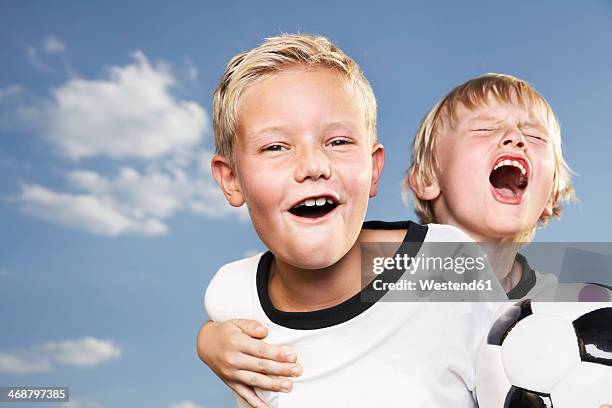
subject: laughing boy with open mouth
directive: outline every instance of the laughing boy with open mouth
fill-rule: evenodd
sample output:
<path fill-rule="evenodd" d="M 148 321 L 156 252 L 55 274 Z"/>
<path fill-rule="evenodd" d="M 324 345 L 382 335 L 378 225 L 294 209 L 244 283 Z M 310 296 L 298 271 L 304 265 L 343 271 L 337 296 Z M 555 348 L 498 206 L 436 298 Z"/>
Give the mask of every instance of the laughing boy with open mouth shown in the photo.
<path fill-rule="evenodd" d="M 497 244 L 497 248 L 514 248 L 509 255 L 510 268 L 495 268 L 499 279 L 510 299 L 532 296 L 557 283 L 553 274 L 542 275 L 533 270 L 522 255 L 516 253 L 521 243 L 530 242 L 538 227 L 545 225 L 551 217 L 560 215 L 562 202 L 573 199 L 573 190 L 570 180 L 570 170 L 562 155 L 559 125 L 552 109 L 544 97 L 523 80 L 508 75 L 487 74 L 468 81 L 454 89 L 433 107 L 423 121 L 413 142 L 412 163 L 404 183 L 404 193 L 413 192 L 415 209 L 421 222 L 447 224 L 458 227 L 476 241 L 491 244 L 516 242 L 515 246 Z"/>
<path fill-rule="evenodd" d="M 415 257 L 424 242 L 467 242 L 471 239 L 455 227 L 437 225 L 423 226 L 409 222 L 389 223 L 379 222 L 363 223 L 369 198 L 375 195 L 384 160 L 383 148 L 376 140 L 376 102 L 372 89 L 355 62 L 325 38 L 302 35 L 284 35 L 266 40 L 261 46 L 232 58 L 213 97 L 213 113 L 217 153 L 212 161 L 212 172 L 231 206 L 247 205 L 254 229 L 270 251 L 223 266 L 208 285 L 205 303 L 210 318 L 218 322 L 239 318 L 258 320 L 269 327 L 267 342 L 291 346 L 300 356 L 300 365 L 287 349 L 277 348 L 289 365 L 255 357 L 260 349 L 252 338 L 246 346 L 249 350 L 239 356 L 243 368 L 228 375 L 221 366 L 209 364 L 236 391 L 238 404 L 279 406 L 305 407 L 320 406 L 394 406 L 399 401 L 410 401 L 413 406 L 473 407 L 475 357 L 493 313 L 482 302 L 473 304 L 361 301 L 361 294 L 372 285 L 361 286 L 362 242 L 392 242 L 409 247 L 407 255 Z M 285 379 L 275 380 L 256 371 L 294 377 L 295 386 Z M 251 386 L 260 388 L 256 396 Z M 234 350 L 221 344 L 221 350 Z"/>

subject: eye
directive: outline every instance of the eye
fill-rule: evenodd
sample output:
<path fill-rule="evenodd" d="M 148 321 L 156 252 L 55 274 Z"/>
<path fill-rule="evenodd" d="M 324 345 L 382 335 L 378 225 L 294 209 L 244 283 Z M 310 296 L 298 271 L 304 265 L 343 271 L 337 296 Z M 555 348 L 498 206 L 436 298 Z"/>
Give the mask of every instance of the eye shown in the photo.
<path fill-rule="evenodd" d="M 261 150 L 263 151 L 278 152 L 280 151 L 287 150 L 287 147 L 283 145 L 278 143 L 274 143 L 266 146 Z"/>
<path fill-rule="evenodd" d="M 352 141 L 348 139 L 344 138 L 335 138 L 337 139 L 332 139 L 329 143 L 330 146 L 341 146 L 345 145 L 352 144 Z"/>
<path fill-rule="evenodd" d="M 541 136 L 530 134 L 526 134 L 525 137 L 532 138 L 530 139 L 535 140 L 543 142 L 547 142 L 546 138 L 545 138 Z"/>

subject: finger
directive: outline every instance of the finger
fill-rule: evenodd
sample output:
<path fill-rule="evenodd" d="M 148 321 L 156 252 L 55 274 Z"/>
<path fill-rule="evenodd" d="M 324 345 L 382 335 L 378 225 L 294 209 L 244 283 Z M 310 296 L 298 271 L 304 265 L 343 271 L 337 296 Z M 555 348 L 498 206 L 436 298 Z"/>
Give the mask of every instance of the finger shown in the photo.
<path fill-rule="evenodd" d="M 236 380 L 245 385 L 258 388 L 265 390 L 279 392 L 290 392 L 293 386 L 293 382 L 286 378 L 276 378 L 255 372 L 241 370 L 236 373 Z"/>
<path fill-rule="evenodd" d="M 267 404 L 259 398 L 252 388 L 242 384 L 238 383 L 234 383 L 230 385 L 233 390 L 247 402 L 251 407 L 256 408 L 268 408 Z"/>
<path fill-rule="evenodd" d="M 262 339 L 266 337 L 268 333 L 268 329 L 257 321 L 256 320 L 240 319 L 235 319 L 231 321 L 246 334 L 251 337 Z"/>
<path fill-rule="evenodd" d="M 303 371 L 302 366 L 298 363 L 285 363 L 272 360 L 259 358 L 244 354 L 241 359 L 241 367 L 238 368 L 248 371 L 257 372 L 263 374 L 286 377 L 297 377 L 301 375 Z"/>
<path fill-rule="evenodd" d="M 277 346 L 268 344 L 261 340 L 249 339 L 249 341 L 245 342 L 243 352 L 249 355 L 256 357 L 280 362 L 295 363 L 297 360 L 297 355 L 291 348 L 284 346 Z"/>

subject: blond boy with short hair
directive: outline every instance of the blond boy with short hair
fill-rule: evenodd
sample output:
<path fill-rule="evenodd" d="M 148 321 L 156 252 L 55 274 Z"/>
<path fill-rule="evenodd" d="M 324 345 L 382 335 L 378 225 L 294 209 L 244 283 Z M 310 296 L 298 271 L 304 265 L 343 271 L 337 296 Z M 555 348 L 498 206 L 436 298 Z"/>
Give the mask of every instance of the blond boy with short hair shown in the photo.
<path fill-rule="evenodd" d="M 269 252 L 222 266 L 208 286 L 205 304 L 210 318 L 216 321 L 243 318 L 258 320 L 269 327 L 268 342 L 292 346 L 300 356 L 300 366 L 286 349 L 275 347 L 273 354 L 292 362 L 286 365 L 263 360 L 255 341 L 242 343 L 240 362 L 245 368 L 229 374 L 220 366 L 216 371 L 238 395 L 238 404 L 263 405 L 262 399 L 270 406 L 388 406 L 407 403 L 417 406 L 473 406 L 474 368 L 475 354 L 492 312 L 480 305 L 361 302 L 361 293 L 373 284 L 361 285 L 361 242 L 415 242 L 408 251 L 415 257 L 422 243 L 469 241 L 467 236 L 452 226 L 421 226 L 410 222 L 362 224 L 370 197 L 374 197 L 384 161 L 383 147 L 375 140 L 376 106 L 373 92 L 356 63 L 322 36 L 282 35 L 232 59 L 215 92 L 213 105 L 216 154 L 212 161 L 213 174 L 230 204 L 237 207 L 246 202 L 253 225 Z M 269 378 L 254 371 L 299 377 L 291 393 L 291 383 Z M 249 386 L 274 390 L 255 394 Z M 253 327 L 250 333 L 261 336 L 265 334 Z"/>
<path fill-rule="evenodd" d="M 562 154 L 560 128 L 553 110 L 544 97 L 525 81 L 510 75 L 490 73 L 474 78 L 455 88 L 437 103 L 424 118 L 413 142 L 412 163 L 403 184 L 404 194 L 414 193 L 415 213 L 423 223 L 442 223 L 452 220 L 465 232 L 483 242 L 500 241 L 530 242 L 538 226 L 545 225 L 552 216 L 560 217 L 561 203 L 572 199 L 575 195 L 570 179 L 571 171 Z M 518 200 L 504 199 L 497 194 L 483 194 L 483 198 L 475 196 L 483 189 L 463 189 L 463 194 L 451 204 L 443 204 L 440 200 L 444 194 L 439 178 L 444 177 L 463 182 L 468 177 L 490 189 L 486 180 L 476 179 L 472 173 L 452 175 L 444 174 L 446 164 L 440 156 L 440 150 L 448 150 L 444 144 L 452 144 L 458 138 L 474 136 L 491 139 L 503 133 L 507 134 L 505 151 L 515 155 L 519 159 L 527 159 L 530 154 L 544 155 L 543 159 L 553 159 L 553 172 L 547 171 L 547 178 L 552 177 L 552 184 L 548 180 L 542 192 L 545 200 L 537 199 L 536 208 L 526 208 L 522 211 L 527 213 L 508 230 L 502 230 L 498 220 L 498 211 L 508 205 L 519 207 L 527 200 L 525 191 L 530 185 L 517 186 L 521 191 L 520 197 L 517 190 L 511 192 Z M 451 216 L 445 206 L 466 206 L 470 204 L 475 211 L 480 207 L 487 207 L 483 214 L 468 213 Z M 475 164 L 482 164 L 485 168 L 485 175 L 490 182 L 498 162 L 478 160 Z M 521 172 L 527 182 L 532 175 L 531 168 L 524 168 L 519 160 L 518 165 L 511 163 L 500 167 L 511 167 Z M 513 141 L 511 132 L 522 133 L 518 142 Z M 480 204 L 475 201 L 481 198 L 488 200 Z M 481 166 L 474 166 L 470 170 L 482 170 Z"/>
<path fill-rule="evenodd" d="M 490 73 L 474 78 L 455 88 L 435 105 L 423 120 L 413 142 L 412 163 L 403 184 L 404 194 L 413 193 L 415 210 L 421 222 L 447 224 L 458 227 L 476 241 L 491 243 L 516 242 L 510 258 L 515 260 L 512 268 L 495 268 L 499 279 L 511 300 L 533 295 L 558 282 L 553 274 L 542 275 L 532 269 L 522 255 L 516 253 L 521 243 L 530 242 L 538 227 L 546 224 L 552 216 L 559 217 L 561 213 L 561 203 L 574 199 L 574 191 L 570 179 L 571 171 L 562 154 L 560 128 L 552 108 L 543 96 L 524 80 L 508 75 Z M 511 248 L 507 245 L 498 248 Z"/>

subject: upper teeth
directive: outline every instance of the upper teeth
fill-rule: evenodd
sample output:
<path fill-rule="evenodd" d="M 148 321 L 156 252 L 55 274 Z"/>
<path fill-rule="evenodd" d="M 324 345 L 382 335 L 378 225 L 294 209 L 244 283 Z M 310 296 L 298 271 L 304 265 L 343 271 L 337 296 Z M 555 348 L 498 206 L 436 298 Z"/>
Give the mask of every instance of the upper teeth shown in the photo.
<path fill-rule="evenodd" d="M 316 206 L 322 206 L 326 204 L 333 204 L 334 202 L 331 198 L 321 197 L 320 198 L 314 199 L 307 199 L 297 204 L 294 208 L 301 206 L 309 206 L 307 207 Z"/>
<path fill-rule="evenodd" d="M 503 166 L 512 166 L 516 167 L 520 169 L 522 175 L 526 175 L 526 170 L 524 166 L 523 166 L 521 162 L 514 160 L 505 160 L 498 162 L 495 166 L 493 170 L 495 170 Z"/>

